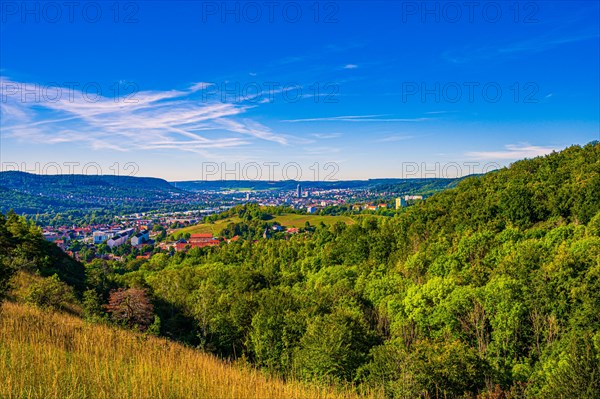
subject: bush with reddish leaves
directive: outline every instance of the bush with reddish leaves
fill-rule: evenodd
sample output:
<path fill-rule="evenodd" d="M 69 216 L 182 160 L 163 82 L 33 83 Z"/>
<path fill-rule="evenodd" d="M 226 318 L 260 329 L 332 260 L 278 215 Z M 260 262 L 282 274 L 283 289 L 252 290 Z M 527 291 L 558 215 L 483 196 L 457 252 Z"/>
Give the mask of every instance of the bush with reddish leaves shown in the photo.
<path fill-rule="evenodd" d="M 112 319 L 117 322 L 130 327 L 136 327 L 144 332 L 154 320 L 154 309 L 147 295 L 146 290 L 136 288 L 122 289 L 123 288 L 111 292 L 109 299 L 109 303 L 105 307 L 111 315 Z"/>

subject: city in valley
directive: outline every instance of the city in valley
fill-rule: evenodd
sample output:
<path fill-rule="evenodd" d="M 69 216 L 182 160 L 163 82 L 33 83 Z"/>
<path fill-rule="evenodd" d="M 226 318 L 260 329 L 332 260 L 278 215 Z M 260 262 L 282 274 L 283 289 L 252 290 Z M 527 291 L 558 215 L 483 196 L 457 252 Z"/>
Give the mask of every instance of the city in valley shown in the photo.
<path fill-rule="evenodd" d="M 70 256 L 80 261 L 89 261 L 94 258 L 113 260 L 123 260 L 127 257 L 139 259 L 148 259 L 154 254 L 186 251 L 192 248 L 202 248 L 244 239 L 254 241 L 253 237 L 234 235 L 226 238 L 218 228 L 209 233 L 195 233 L 195 231 L 204 231 L 206 226 L 220 226 L 225 229 L 229 212 L 249 206 L 256 206 L 277 214 L 263 222 L 265 230 L 257 239 L 281 238 L 285 239 L 294 234 L 309 233 L 310 227 L 322 223 L 332 223 L 334 216 L 368 214 L 392 215 L 401 212 L 404 208 L 422 201 L 427 195 L 406 194 L 383 190 L 376 186 L 372 188 L 315 188 L 298 184 L 294 190 L 201 190 L 191 193 L 170 193 L 168 203 L 172 206 L 175 202 L 182 211 L 154 210 L 104 217 L 102 222 L 86 219 L 69 224 L 62 218 L 53 217 L 47 224 L 42 216 L 40 225 L 45 239 L 54 243 Z M 184 210 L 187 205 L 190 209 Z"/>

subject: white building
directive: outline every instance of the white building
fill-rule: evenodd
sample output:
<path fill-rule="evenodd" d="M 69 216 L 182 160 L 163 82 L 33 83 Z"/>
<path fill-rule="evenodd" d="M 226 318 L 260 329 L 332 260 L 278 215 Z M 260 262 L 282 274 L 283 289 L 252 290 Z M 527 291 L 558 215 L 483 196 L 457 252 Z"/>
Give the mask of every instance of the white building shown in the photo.
<path fill-rule="evenodd" d="M 405 195 L 404 199 L 406 200 L 404 201 L 415 200 L 422 200 L 423 198 L 423 196 L 421 195 Z"/>
<path fill-rule="evenodd" d="M 93 234 L 93 243 L 96 244 L 100 244 L 106 241 L 110 238 L 111 238 L 112 234 L 109 233 L 104 231 L 94 231 Z"/>
<path fill-rule="evenodd" d="M 117 235 L 107 240 L 107 244 L 111 249 L 118 246 L 123 245 L 126 241 L 128 237 L 126 234 L 117 234 Z"/>
<path fill-rule="evenodd" d="M 107 245 L 111 248 L 119 246 L 124 244 L 134 232 L 134 231 L 133 227 L 129 229 L 119 231 L 119 232 L 115 235 L 107 241 Z"/>
<path fill-rule="evenodd" d="M 137 246 L 142 244 L 148 241 L 149 239 L 149 232 L 146 230 L 144 230 L 132 237 L 131 242 L 132 246 Z"/>

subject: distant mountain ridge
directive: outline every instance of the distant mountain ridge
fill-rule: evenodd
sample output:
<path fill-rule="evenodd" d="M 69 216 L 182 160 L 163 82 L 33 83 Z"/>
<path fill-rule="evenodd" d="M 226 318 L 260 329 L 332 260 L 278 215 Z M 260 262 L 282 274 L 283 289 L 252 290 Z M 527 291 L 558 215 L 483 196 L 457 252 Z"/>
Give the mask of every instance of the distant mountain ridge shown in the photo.
<path fill-rule="evenodd" d="M 108 188 L 117 186 L 124 188 L 158 191 L 176 191 L 178 190 L 164 179 L 149 177 L 122 176 L 114 175 L 85 175 L 79 174 L 57 175 L 40 175 L 17 171 L 8 171 L 4 172 L 0 172 L 0 186 L 5 188 L 29 191 L 34 191 L 37 189 L 47 189 L 50 187 L 56 189 L 74 189 L 83 185 L 98 188 Z"/>
<path fill-rule="evenodd" d="M 174 198 L 185 201 L 185 194 L 192 196 L 201 191 L 211 191 L 215 192 L 236 190 L 275 191 L 295 191 L 299 183 L 304 189 L 319 190 L 342 189 L 368 190 L 376 194 L 386 192 L 396 192 L 402 194 L 429 194 L 453 187 L 463 178 L 397 179 L 381 179 L 334 181 L 269 181 L 237 180 L 215 181 L 189 181 L 169 182 L 161 178 L 111 175 L 83 175 L 79 174 L 59 175 L 40 175 L 17 171 L 0 172 L 0 211 L 5 212 L 12 209 L 21 214 L 54 213 L 72 210 L 85 211 L 97 209 L 121 209 L 125 204 L 129 211 L 143 211 L 163 205 L 168 206 Z"/>
<path fill-rule="evenodd" d="M 128 204 L 143 207 L 150 203 L 170 198 L 174 193 L 183 193 L 180 189 L 173 186 L 163 179 L 143 177 L 105 175 L 39 175 L 16 171 L 0 172 L 0 211 L 5 212 L 13 208 L 17 213 L 24 213 L 29 214 L 62 212 L 75 209 L 84 211 Z"/>
<path fill-rule="evenodd" d="M 416 190 L 422 191 L 424 189 L 437 190 L 454 187 L 462 178 L 430 178 L 426 179 L 422 178 L 403 179 L 397 178 L 377 178 L 379 179 L 357 180 L 321 181 L 299 181 L 293 180 L 277 181 L 255 180 L 225 180 L 203 181 L 199 180 L 191 181 L 181 181 L 171 182 L 172 185 L 178 188 L 189 191 L 198 191 L 203 190 L 210 191 L 233 190 L 240 190 L 244 189 L 253 190 L 296 190 L 298 183 L 304 188 L 309 188 L 318 190 L 339 189 L 373 189 L 379 191 L 386 189 L 401 191 L 404 189 L 408 194 Z"/>

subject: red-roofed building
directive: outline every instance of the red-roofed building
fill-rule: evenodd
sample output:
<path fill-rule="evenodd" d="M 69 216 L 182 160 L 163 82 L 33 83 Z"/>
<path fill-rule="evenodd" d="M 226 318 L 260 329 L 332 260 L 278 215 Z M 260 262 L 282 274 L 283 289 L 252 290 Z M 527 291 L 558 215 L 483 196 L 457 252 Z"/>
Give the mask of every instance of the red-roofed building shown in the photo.
<path fill-rule="evenodd" d="M 185 251 L 188 244 L 187 242 L 177 242 L 174 246 L 176 252 L 180 252 Z"/>
<path fill-rule="evenodd" d="M 212 234 L 208 233 L 201 233 L 197 234 L 192 234 L 190 237 L 190 239 L 213 239 L 213 238 Z"/>
<path fill-rule="evenodd" d="M 220 241 L 213 238 L 212 234 L 192 234 L 188 240 L 188 244 L 193 248 L 200 248 L 208 246 L 215 246 L 219 245 Z"/>

